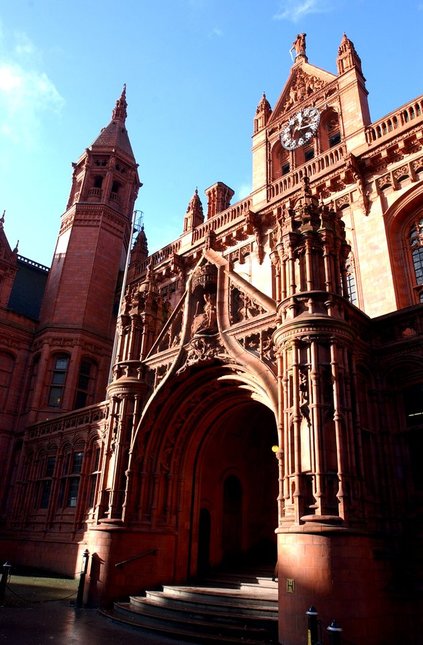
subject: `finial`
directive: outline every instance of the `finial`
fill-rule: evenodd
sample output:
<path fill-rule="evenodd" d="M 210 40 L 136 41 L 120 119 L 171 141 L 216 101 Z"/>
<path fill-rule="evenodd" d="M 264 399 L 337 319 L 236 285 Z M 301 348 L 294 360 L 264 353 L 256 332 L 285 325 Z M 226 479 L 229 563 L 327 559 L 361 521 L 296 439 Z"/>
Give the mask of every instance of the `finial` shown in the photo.
<path fill-rule="evenodd" d="M 17 255 L 18 251 L 19 240 L 17 240 L 15 247 L 13 250 L 13 253 L 16 253 Z"/>
<path fill-rule="evenodd" d="M 1 218 L 0 219 L 0 225 L 3 226 L 5 220 L 5 216 L 6 210 L 4 210 Z"/>
<path fill-rule="evenodd" d="M 124 83 L 122 92 L 120 98 L 116 101 L 116 105 L 112 113 L 112 120 L 119 120 L 124 123 L 126 119 L 127 115 L 127 109 L 126 111 L 127 106 L 126 97 L 126 83 Z"/>

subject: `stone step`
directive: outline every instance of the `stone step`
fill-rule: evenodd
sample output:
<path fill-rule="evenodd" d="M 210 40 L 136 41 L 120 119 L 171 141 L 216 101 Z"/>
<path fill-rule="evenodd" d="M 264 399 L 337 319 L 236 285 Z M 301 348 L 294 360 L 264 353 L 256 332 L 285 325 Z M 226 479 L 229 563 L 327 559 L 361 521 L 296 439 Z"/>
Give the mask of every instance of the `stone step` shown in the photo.
<path fill-rule="evenodd" d="M 269 610 L 259 613 L 247 605 L 241 608 L 234 608 L 229 605 L 218 607 L 219 611 L 216 611 L 216 605 L 210 605 L 202 603 L 184 603 L 183 605 L 177 600 L 171 603 L 165 604 L 161 602 L 151 601 L 151 598 L 138 596 L 131 598 L 129 603 L 120 603 L 127 608 L 137 613 L 148 613 L 151 615 L 158 615 L 172 618 L 176 616 L 179 618 L 182 612 L 186 617 L 199 618 L 205 621 L 230 623 L 235 624 L 241 622 L 244 624 L 250 622 L 263 627 L 272 626 L 272 624 L 277 618 L 277 609 Z"/>
<path fill-rule="evenodd" d="M 114 608 L 115 612 L 129 619 L 134 623 L 159 631 L 165 626 L 167 631 L 180 637 L 189 635 L 198 639 L 201 635 L 201 643 L 205 633 L 209 639 L 217 639 L 229 638 L 233 643 L 247 640 L 262 643 L 268 641 L 269 633 L 273 626 L 273 620 L 271 625 L 266 625 L 265 620 L 261 626 L 253 617 L 246 615 L 242 616 L 238 615 L 226 616 L 221 614 L 217 619 L 215 614 L 206 611 L 196 612 L 181 611 L 177 609 L 161 608 L 146 604 L 139 603 L 136 610 L 132 603 L 116 603 Z"/>
<path fill-rule="evenodd" d="M 268 576 L 241 575 L 234 573 L 217 575 L 197 585 L 164 585 L 161 591 L 155 590 L 148 590 L 142 595 L 130 597 L 129 602 L 115 603 L 112 614 L 107 614 L 112 620 L 126 623 L 143 631 L 161 635 L 165 638 L 202 645 L 208 643 L 239 643 L 250 644 L 277 643 L 278 609 L 277 585 Z"/>
<path fill-rule="evenodd" d="M 251 608 L 274 608 L 277 601 L 277 589 L 269 589 L 250 586 L 244 589 L 227 588 L 221 587 L 185 586 L 169 586 L 165 585 L 163 588 L 163 596 L 177 598 L 182 600 L 198 602 L 206 602 L 213 605 L 220 605 L 243 606 L 247 601 Z"/>

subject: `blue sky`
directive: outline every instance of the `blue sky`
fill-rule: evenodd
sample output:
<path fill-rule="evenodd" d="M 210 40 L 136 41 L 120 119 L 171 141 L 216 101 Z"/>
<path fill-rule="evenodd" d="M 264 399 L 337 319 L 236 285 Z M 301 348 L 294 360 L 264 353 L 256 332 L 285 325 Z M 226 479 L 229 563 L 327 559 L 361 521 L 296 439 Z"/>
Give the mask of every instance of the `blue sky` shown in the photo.
<path fill-rule="evenodd" d="M 298 32 L 306 32 L 309 62 L 335 73 L 337 51 L 344 31 L 354 43 L 361 58 L 368 88 L 372 121 L 379 118 L 422 93 L 421 65 L 423 20 L 423 0 L 291 0 L 79 0 L 0 0 L 0 213 L 6 208 L 5 230 L 12 247 L 19 238 L 19 254 L 50 266 L 61 215 L 65 208 L 71 184 L 71 162 L 76 160 L 110 120 L 112 110 L 125 82 L 127 86 L 128 114 L 127 126 L 143 184 L 135 207 L 143 212 L 150 253 L 180 236 L 186 207 L 197 186 L 205 208 L 204 190 L 217 181 L 223 181 L 235 190 L 234 202 L 249 193 L 251 178 L 251 137 L 254 112 L 264 90 L 273 107 L 283 87 L 292 64 L 288 51 Z"/>

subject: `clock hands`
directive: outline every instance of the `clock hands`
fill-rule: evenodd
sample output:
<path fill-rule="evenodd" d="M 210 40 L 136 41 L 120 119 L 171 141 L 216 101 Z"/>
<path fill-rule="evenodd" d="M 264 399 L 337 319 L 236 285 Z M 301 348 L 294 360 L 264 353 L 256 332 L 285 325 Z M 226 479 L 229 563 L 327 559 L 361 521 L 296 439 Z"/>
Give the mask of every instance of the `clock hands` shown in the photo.
<path fill-rule="evenodd" d="M 292 150 L 304 144 L 312 138 L 318 127 L 320 119 L 320 115 L 316 107 L 310 107 L 300 111 L 291 118 L 282 133 L 281 140 L 283 147 L 289 150 Z"/>

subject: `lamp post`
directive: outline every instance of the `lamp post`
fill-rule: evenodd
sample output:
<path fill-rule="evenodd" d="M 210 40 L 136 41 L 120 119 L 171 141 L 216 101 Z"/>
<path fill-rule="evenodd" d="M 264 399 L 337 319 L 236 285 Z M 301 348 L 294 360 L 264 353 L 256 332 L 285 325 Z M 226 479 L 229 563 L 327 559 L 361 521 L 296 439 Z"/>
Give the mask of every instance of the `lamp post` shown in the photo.
<path fill-rule="evenodd" d="M 310 606 L 310 608 L 306 611 L 306 615 L 308 620 L 307 631 L 307 645 L 319 645 L 318 630 L 318 618 L 317 620 L 318 613 L 314 606 Z"/>
<path fill-rule="evenodd" d="M 341 645 L 341 634 L 343 630 L 342 629 L 337 623 L 334 619 L 333 619 L 327 629 L 329 637 L 329 645 Z"/>
<path fill-rule="evenodd" d="M 3 569 L 2 574 L 0 580 L 0 602 L 3 602 L 5 595 L 6 588 L 7 582 L 9 578 L 11 569 L 11 565 L 7 560 L 3 565 Z"/>
<path fill-rule="evenodd" d="M 80 577 L 77 594 L 76 605 L 79 608 L 81 608 L 83 604 L 84 587 L 85 583 L 85 578 L 88 568 L 89 552 L 86 548 L 82 555 L 81 567 L 80 572 Z"/>

